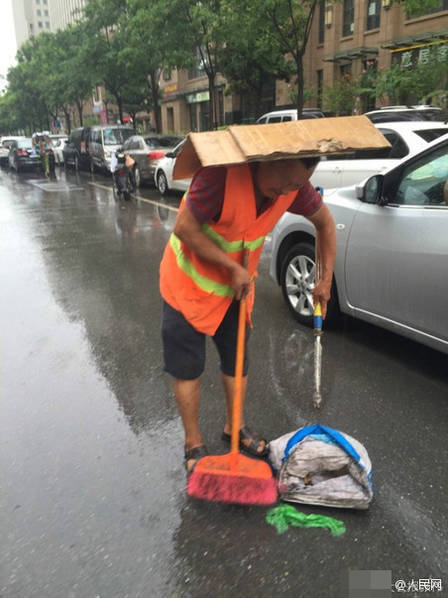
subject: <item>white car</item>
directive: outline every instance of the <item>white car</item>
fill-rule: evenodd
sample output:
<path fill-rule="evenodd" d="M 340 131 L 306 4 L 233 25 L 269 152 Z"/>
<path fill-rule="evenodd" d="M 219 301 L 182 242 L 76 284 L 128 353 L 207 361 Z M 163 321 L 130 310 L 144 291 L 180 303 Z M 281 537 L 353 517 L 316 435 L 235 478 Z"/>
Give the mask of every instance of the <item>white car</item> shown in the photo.
<path fill-rule="evenodd" d="M 0 140 L 0 165 L 7 166 L 9 163 L 9 150 L 11 146 L 13 141 L 25 138 L 22 136 L 3 136 Z"/>
<path fill-rule="evenodd" d="M 411 121 L 407 122 L 393 122 L 375 125 L 391 144 L 390 148 L 370 150 L 359 150 L 349 155 L 341 155 L 329 157 L 323 157 L 317 167 L 311 181 L 316 186 L 326 189 L 343 187 L 359 183 L 368 177 L 382 172 L 398 164 L 400 160 L 409 155 L 424 149 L 430 141 L 434 140 L 448 132 L 448 123 L 428 121 Z M 162 195 L 170 190 L 186 191 L 192 179 L 173 180 L 172 175 L 176 157 L 183 145 L 183 141 L 158 162 L 155 174 L 155 184 Z"/>
<path fill-rule="evenodd" d="M 446 315 L 446 298 L 448 294 L 448 134 L 426 145 L 424 149 L 399 161 L 398 165 L 376 174 L 359 184 L 328 191 L 325 201 L 335 220 L 338 247 L 335 264 L 331 298 L 326 319 L 331 320 L 339 311 L 393 331 L 448 354 L 448 319 Z M 275 282 L 281 286 L 285 302 L 295 319 L 303 324 L 313 326 L 313 294 L 315 271 L 315 228 L 307 218 L 286 212 L 272 230 L 272 253 L 270 273 Z"/>
<path fill-rule="evenodd" d="M 434 140 L 448 132 L 448 123 L 427 121 L 410 121 L 406 122 L 393 122 L 374 125 L 383 134 L 393 147 L 388 148 L 371 150 L 359 150 L 347 156 L 342 155 L 322 158 L 316 169 L 311 181 L 315 186 L 319 186 L 324 189 L 333 188 L 338 188 L 359 183 L 367 177 L 384 171 L 398 164 L 400 160 L 415 152 L 425 149 L 427 143 Z"/>
<path fill-rule="evenodd" d="M 61 165 L 64 163 L 63 150 L 65 146 L 68 141 L 68 137 L 51 136 L 54 154 L 55 156 L 55 162 L 57 165 Z"/>
<path fill-rule="evenodd" d="M 173 150 L 165 154 L 165 156 L 158 161 L 155 172 L 154 177 L 155 184 L 157 188 L 162 195 L 171 190 L 186 191 L 191 183 L 191 178 L 185 179 L 173 180 L 173 170 L 177 156 L 183 145 L 185 140 L 183 140 L 175 146 Z"/>

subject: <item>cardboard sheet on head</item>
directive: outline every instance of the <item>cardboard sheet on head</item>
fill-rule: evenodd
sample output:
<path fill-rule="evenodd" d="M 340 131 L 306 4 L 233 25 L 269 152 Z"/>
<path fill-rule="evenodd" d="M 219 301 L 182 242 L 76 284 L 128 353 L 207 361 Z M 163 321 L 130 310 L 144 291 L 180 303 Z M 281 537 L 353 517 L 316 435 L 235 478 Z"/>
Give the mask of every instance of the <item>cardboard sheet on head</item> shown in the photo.
<path fill-rule="evenodd" d="M 314 156 L 341 155 L 360 149 L 370 149 L 390 147 L 389 143 L 366 116 L 349 116 L 345 117 L 310 119 L 262 125 L 233 125 L 225 130 L 189 134 L 175 164 L 173 178 L 177 179 L 190 178 L 200 167 L 236 164 L 251 162 Z"/>

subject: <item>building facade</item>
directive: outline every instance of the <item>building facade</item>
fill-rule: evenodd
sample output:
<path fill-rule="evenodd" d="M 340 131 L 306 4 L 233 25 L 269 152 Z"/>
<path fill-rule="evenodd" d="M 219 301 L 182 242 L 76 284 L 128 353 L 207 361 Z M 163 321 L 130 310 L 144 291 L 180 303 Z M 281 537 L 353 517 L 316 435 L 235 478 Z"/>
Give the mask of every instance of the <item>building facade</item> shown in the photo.
<path fill-rule="evenodd" d="M 13 0 L 12 5 L 17 48 L 28 39 L 33 36 L 45 31 L 48 32 L 53 30 L 53 25 L 51 15 L 51 9 L 50 4 L 51 0 Z"/>
<path fill-rule="evenodd" d="M 406 13 L 402 5 L 393 3 L 389 0 L 343 0 L 335 4 L 322 1 L 316 12 L 304 60 L 305 88 L 313 90 L 313 98 L 306 102 L 305 106 L 322 108 L 324 87 L 333 85 L 346 74 L 357 78 L 370 63 L 378 69 L 388 69 L 395 63 L 404 64 L 429 60 L 429 51 L 436 51 L 439 59 L 448 62 L 448 0 L 440 0 L 439 6 L 433 11 L 418 17 Z M 211 127 L 208 117 L 208 79 L 200 68 L 187 71 L 175 71 L 169 76 L 162 76 L 160 84 L 164 92 L 161 107 L 163 131 L 201 131 Z M 244 99 L 225 93 L 226 83 L 224 77 L 217 77 L 218 90 L 216 103 L 218 112 L 217 125 L 236 122 L 248 122 L 248 113 L 245 108 Z M 262 104 L 262 113 L 277 108 L 294 107 L 291 98 L 292 85 L 283 81 L 267 82 Z M 361 108 L 370 109 L 374 105 L 368 105 Z M 377 99 L 376 104 L 381 106 L 381 101 Z"/>
<path fill-rule="evenodd" d="M 414 64 L 428 59 L 430 49 L 437 51 L 438 57 L 448 65 L 448 0 L 440 0 L 438 8 L 419 17 L 407 13 L 402 5 L 393 3 L 389 0 L 343 0 L 342 2 L 331 4 L 322 3 L 315 16 L 312 31 L 304 61 L 305 67 L 305 86 L 315 90 L 314 106 L 322 107 L 322 91 L 325 86 L 331 85 L 346 74 L 357 77 L 366 69 L 367 63 L 372 64 L 379 70 L 388 69 L 396 62 L 404 66 L 409 59 Z M 276 105 L 286 105 L 289 101 L 287 84 L 278 81 L 276 92 Z M 377 105 L 381 105 L 381 101 L 377 100 Z"/>
<path fill-rule="evenodd" d="M 68 24 L 76 21 L 81 16 L 83 7 L 87 4 L 87 0 L 49 0 L 51 5 L 51 10 L 52 22 L 54 29 L 64 29 Z"/>

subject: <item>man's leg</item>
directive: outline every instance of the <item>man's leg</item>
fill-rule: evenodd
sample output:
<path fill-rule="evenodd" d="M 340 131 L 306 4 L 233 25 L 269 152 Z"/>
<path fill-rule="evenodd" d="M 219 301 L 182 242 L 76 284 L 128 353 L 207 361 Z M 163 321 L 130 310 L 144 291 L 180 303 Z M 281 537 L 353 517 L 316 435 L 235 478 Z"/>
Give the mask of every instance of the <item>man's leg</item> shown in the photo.
<path fill-rule="evenodd" d="M 198 421 L 200 398 L 200 378 L 193 380 L 187 380 L 175 379 L 174 384 L 174 391 L 178 407 L 181 417 L 185 433 L 185 449 L 188 450 L 203 444 L 202 438 L 199 429 Z"/>
<path fill-rule="evenodd" d="M 194 329 L 185 319 L 182 314 L 163 302 L 162 334 L 164 354 L 164 369 L 174 377 L 174 391 L 185 434 L 185 452 L 204 444 L 199 430 L 198 419 L 200 399 L 200 377 L 204 369 L 205 357 L 205 336 Z M 188 470 L 192 468 L 196 459 L 189 459 L 186 465 Z"/>
<path fill-rule="evenodd" d="M 222 374 L 222 380 L 226 397 L 227 411 L 227 419 L 224 428 L 224 432 L 227 434 L 231 434 L 233 407 L 233 403 L 235 384 L 235 378 L 224 374 Z M 248 376 L 243 376 L 242 383 L 241 399 L 242 403 L 241 416 L 240 429 L 245 426 L 244 419 L 244 401 L 246 393 Z M 260 440 L 256 451 L 262 454 L 266 447 L 266 443 L 264 440 Z M 247 438 L 242 440 L 247 447 L 251 444 L 251 438 Z"/>
<path fill-rule="evenodd" d="M 224 429 L 224 434 L 231 434 L 231 429 L 235 379 L 234 379 L 239 308 L 239 302 L 234 301 L 230 306 L 224 318 L 213 339 L 220 355 L 222 378 L 225 393 L 227 409 L 227 417 Z M 245 427 L 243 410 L 247 384 L 248 358 L 248 343 L 250 335 L 250 329 L 246 324 L 245 347 L 245 352 L 243 368 L 242 391 L 241 401 L 242 405 L 240 428 Z M 251 445 L 252 450 L 262 454 L 266 445 L 266 441 L 256 438 L 254 433 L 252 438 L 244 438 L 243 443 L 248 447 Z"/>

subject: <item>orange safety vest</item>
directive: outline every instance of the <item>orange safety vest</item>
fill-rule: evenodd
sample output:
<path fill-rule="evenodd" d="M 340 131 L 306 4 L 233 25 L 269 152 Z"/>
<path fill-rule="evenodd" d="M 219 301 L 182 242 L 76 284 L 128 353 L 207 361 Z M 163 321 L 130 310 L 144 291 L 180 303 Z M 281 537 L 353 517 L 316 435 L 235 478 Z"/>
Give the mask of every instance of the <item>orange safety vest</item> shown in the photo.
<path fill-rule="evenodd" d="M 234 297 L 234 291 L 231 286 L 231 276 L 226 268 L 217 266 L 201 259 L 186 246 L 173 232 L 165 249 L 160 268 L 160 287 L 161 295 L 168 304 L 182 313 L 188 322 L 198 331 L 213 336 L 223 319 Z M 249 250 L 248 273 L 254 278 L 266 235 L 295 200 L 297 191 L 278 196 L 271 206 L 257 217 L 255 196 L 250 168 L 247 164 L 227 167 L 224 198 L 220 219 L 216 222 L 202 224 L 202 231 L 225 252 L 241 265 L 244 248 Z M 249 324 L 254 299 L 254 284 L 247 299 L 248 320 Z M 179 208 L 184 209 L 185 195 Z"/>

